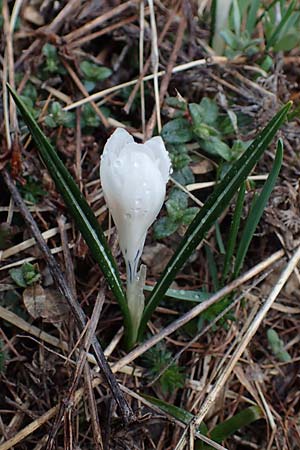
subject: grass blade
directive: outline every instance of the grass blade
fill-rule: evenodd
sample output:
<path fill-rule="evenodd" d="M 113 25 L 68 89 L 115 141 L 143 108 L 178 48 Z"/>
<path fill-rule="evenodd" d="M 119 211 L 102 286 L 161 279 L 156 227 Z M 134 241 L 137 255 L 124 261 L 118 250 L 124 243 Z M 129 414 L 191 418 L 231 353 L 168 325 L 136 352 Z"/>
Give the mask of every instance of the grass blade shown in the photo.
<path fill-rule="evenodd" d="M 256 16 L 259 9 L 260 4 L 260 0 L 252 0 L 250 4 L 249 11 L 247 17 L 246 25 L 246 29 L 248 33 L 249 37 L 251 37 L 255 27 L 256 23 Z"/>
<path fill-rule="evenodd" d="M 31 115 L 26 106 L 16 92 L 8 85 L 8 88 L 24 120 L 30 131 L 34 141 L 43 161 L 70 211 L 73 218 L 88 246 L 93 256 L 101 268 L 105 277 L 119 304 L 123 313 L 125 322 L 129 327 L 129 313 L 126 300 L 123 291 L 117 267 L 102 230 L 93 212 L 80 191 L 72 177 L 62 162 L 47 138 Z"/>
<path fill-rule="evenodd" d="M 202 435 L 207 436 L 212 440 L 218 443 L 220 443 L 239 430 L 243 427 L 248 425 L 264 417 L 263 412 L 259 406 L 255 405 L 243 410 L 221 423 L 217 425 L 208 433 L 206 425 L 202 422 L 199 427 L 198 430 Z M 169 415 L 182 422 L 187 425 L 195 418 L 195 416 L 182 408 L 175 406 L 155 397 L 142 394 L 143 397 Z M 204 450 L 213 449 L 213 447 L 209 446 L 198 440 L 197 439 L 195 449 Z"/>
<path fill-rule="evenodd" d="M 292 103 L 289 102 L 278 112 L 260 134 L 247 149 L 241 157 L 232 166 L 207 201 L 190 225 L 181 242 L 177 250 L 169 262 L 160 279 L 156 285 L 150 296 L 142 318 L 139 333 L 140 338 L 150 317 L 174 279 L 176 275 L 192 253 L 202 240 L 207 232 L 227 206 L 240 186 L 249 174 L 272 140 L 285 119 Z"/>
<path fill-rule="evenodd" d="M 264 417 L 263 412 L 259 406 L 255 405 L 256 406 L 251 406 L 241 411 L 232 417 L 228 419 L 214 427 L 210 433 L 210 437 L 214 442 L 220 443 L 239 430 L 243 427 L 248 425 Z"/>
<path fill-rule="evenodd" d="M 238 196 L 234 213 L 229 231 L 228 244 L 226 252 L 223 271 L 222 278 L 222 284 L 223 284 L 229 272 L 233 254 L 236 243 L 239 228 L 243 205 L 244 201 L 246 185 L 244 181 L 239 190 Z"/>
<path fill-rule="evenodd" d="M 246 222 L 237 252 L 236 257 L 234 272 L 234 276 L 237 276 L 242 266 L 248 249 L 254 233 L 258 223 L 262 215 L 269 198 L 273 189 L 281 167 L 283 155 L 283 144 L 281 139 L 278 141 L 276 154 L 272 169 L 269 175 L 259 196 L 255 199 L 250 212 L 246 221 Z"/>
<path fill-rule="evenodd" d="M 192 302 L 197 302 L 199 303 L 208 299 L 211 295 L 211 293 L 209 293 L 199 290 L 193 290 L 173 289 L 168 289 L 165 294 L 166 297 L 171 298 L 176 300 Z M 145 285 L 144 288 L 145 291 L 152 292 L 155 287 L 156 286 L 151 286 Z"/>
<path fill-rule="evenodd" d="M 285 26 L 287 22 L 294 10 L 297 2 L 297 0 L 292 0 L 289 6 L 281 20 L 268 40 L 266 47 L 266 50 L 268 50 L 278 41 L 279 37 Z"/>

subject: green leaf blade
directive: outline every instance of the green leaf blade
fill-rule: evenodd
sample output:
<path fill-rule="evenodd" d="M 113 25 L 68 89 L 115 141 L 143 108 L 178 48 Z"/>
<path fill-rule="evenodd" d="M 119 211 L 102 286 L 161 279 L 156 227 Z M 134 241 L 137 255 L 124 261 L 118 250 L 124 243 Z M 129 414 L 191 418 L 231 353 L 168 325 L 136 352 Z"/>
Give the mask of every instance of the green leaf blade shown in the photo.
<path fill-rule="evenodd" d="M 234 276 L 237 276 L 241 268 L 254 233 L 260 219 L 263 213 L 264 209 L 273 189 L 275 184 L 281 167 L 283 155 L 283 144 L 280 139 L 278 142 L 276 154 L 273 166 L 268 178 L 265 183 L 262 191 L 255 201 L 252 207 L 248 217 L 241 237 L 239 246 L 237 250 L 234 272 Z"/>
<path fill-rule="evenodd" d="M 139 333 L 140 338 L 144 330 L 149 319 L 177 274 L 188 258 L 204 237 L 206 233 L 226 207 L 240 186 L 247 177 L 272 140 L 285 119 L 291 106 L 291 102 L 289 102 L 279 111 L 238 160 L 233 165 L 208 199 L 189 227 L 180 244 L 177 250 L 169 262 L 158 283 L 149 298 L 142 318 Z"/>
<path fill-rule="evenodd" d="M 71 175 L 62 162 L 54 149 L 40 128 L 27 109 L 25 105 L 15 91 L 8 85 L 9 90 L 22 115 L 23 119 L 27 125 L 43 161 L 70 211 L 75 222 L 87 243 L 93 256 L 100 266 L 106 279 L 118 302 L 124 315 L 125 323 L 129 324 L 130 320 L 127 303 L 125 298 L 116 264 L 108 246 L 105 236 L 94 214 L 76 184 Z"/>

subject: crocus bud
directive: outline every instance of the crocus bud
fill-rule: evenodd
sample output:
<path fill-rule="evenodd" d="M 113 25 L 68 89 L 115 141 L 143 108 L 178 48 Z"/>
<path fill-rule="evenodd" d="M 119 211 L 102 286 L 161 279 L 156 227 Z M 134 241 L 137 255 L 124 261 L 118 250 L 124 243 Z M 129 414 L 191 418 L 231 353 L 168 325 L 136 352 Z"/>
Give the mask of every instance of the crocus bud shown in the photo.
<path fill-rule="evenodd" d="M 126 263 L 127 275 L 127 291 L 132 298 L 132 284 L 136 283 L 138 265 L 143 249 L 147 231 L 157 216 L 163 204 L 166 191 L 166 185 L 171 169 L 171 162 L 161 137 L 155 137 L 142 144 L 135 143 L 133 137 L 122 128 L 118 128 L 107 141 L 101 160 L 100 175 L 104 196 L 118 231 L 120 246 Z"/>

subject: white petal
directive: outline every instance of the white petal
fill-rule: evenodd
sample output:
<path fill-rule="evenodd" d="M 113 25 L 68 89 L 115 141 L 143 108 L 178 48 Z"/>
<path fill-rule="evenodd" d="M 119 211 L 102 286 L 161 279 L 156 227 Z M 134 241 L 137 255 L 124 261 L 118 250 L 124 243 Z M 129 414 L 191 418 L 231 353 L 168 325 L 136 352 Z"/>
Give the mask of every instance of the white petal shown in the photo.
<path fill-rule="evenodd" d="M 132 275 L 136 272 L 137 267 L 141 254 L 147 231 L 155 219 L 161 208 L 164 200 L 166 187 L 158 168 L 151 158 L 145 153 L 140 151 L 139 146 L 142 144 L 128 144 L 120 153 L 119 157 L 109 167 L 105 168 L 104 160 L 101 165 L 101 177 L 104 194 L 115 223 L 119 233 L 119 238 L 121 249 L 126 260 L 130 262 Z"/>
<path fill-rule="evenodd" d="M 136 278 L 138 264 L 140 259 L 148 229 L 154 221 L 162 206 L 165 197 L 166 185 L 169 175 L 171 163 L 161 137 L 153 138 L 145 144 L 137 144 L 125 130 L 117 129 L 107 143 L 101 160 L 100 173 L 101 181 L 105 199 L 112 215 L 115 224 L 118 230 L 120 246 L 126 262 L 127 272 L 129 281 L 132 282 Z"/>
<path fill-rule="evenodd" d="M 166 149 L 163 141 L 160 136 L 156 136 L 145 142 L 145 146 L 151 150 L 151 155 L 156 161 L 161 172 L 164 182 L 167 183 L 169 176 L 171 172 L 171 163 L 170 159 L 169 154 Z"/>
<path fill-rule="evenodd" d="M 104 147 L 103 156 L 109 155 L 110 159 L 114 156 L 117 156 L 122 149 L 126 144 L 134 142 L 133 138 L 125 129 L 121 128 L 117 128 L 110 137 L 107 141 Z"/>

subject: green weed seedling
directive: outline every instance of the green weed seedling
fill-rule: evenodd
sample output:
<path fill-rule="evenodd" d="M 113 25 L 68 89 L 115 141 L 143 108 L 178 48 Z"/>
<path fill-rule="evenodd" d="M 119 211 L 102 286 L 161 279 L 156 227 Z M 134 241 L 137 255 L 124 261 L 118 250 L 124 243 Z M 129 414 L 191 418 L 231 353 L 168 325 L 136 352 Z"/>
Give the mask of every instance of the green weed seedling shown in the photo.
<path fill-rule="evenodd" d="M 39 280 L 41 275 L 40 274 L 37 265 L 33 265 L 27 262 L 22 265 L 22 266 L 18 268 L 14 268 L 9 270 L 9 273 L 14 282 L 16 283 L 18 287 L 22 287 L 25 288 L 34 284 Z"/>
<path fill-rule="evenodd" d="M 183 368 L 178 365 L 176 361 L 174 361 L 172 353 L 162 344 L 158 344 L 157 346 L 153 347 L 145 353 L 144 357 L 146 366 L 148 367 L 148 374 L 150 381 L 156 379 L 160 387 L 163 395 L 171 394 L 176 389 L 184 387 L 184 377 Z"/>
<path fill-rule="evenodd" d="M 97 83 L 106 79 L 109 78 L 112 73 L 111 69 L 108 68 L 103 66 L 100 66 L 92 62 L 85 60 L 80 63 L 80 68 L 83 74 L 84 78 L 84 85 L 87 91 L 89 92 L 93 91 L 97 84 Z"/>

